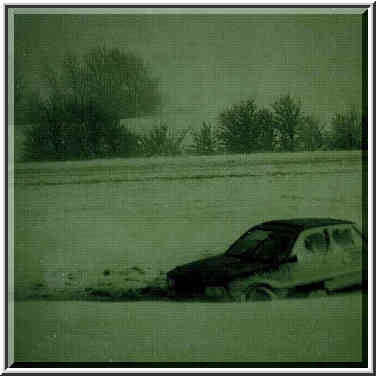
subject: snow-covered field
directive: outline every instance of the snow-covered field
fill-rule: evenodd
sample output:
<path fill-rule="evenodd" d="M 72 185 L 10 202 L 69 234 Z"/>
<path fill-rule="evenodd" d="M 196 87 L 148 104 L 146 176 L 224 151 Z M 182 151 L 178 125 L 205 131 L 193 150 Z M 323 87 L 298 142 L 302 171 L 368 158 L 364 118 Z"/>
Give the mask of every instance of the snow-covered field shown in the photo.
<path fill-rule="evenodd" d="M 346 295 L 321 298 L 252 303 L 197 303 L 145 302 L 62 302 L 40 301 L 16 302 L 16 332 L 15 336 L 16 360 L 30 361 L 144 362 L 317 362 L 318 368 L 321 362 L 360 362 L 362 358 L 362 305 L 360 292 Z"/>
<path fill-rule="evenodd" d="M 357 152 L 317 152 L 311 153 L 241 155 L 74 162 L 18 163 L 15 167 L 15 296 L 19 300 L 16 304 L 16 360 L 161 361 L 358 361 L 361 353 L 361 304 L 360 293 L 315 299 L 251 304 L 148 302 L 88 302 L 81 299 L 118 299 L 137 288 L 159 283 L 170 268 L 205 256 L 223 252 L 242 233 L 251 226 L 269 219 L 316 216 L 346 218 L 362 224 L 362 175 L 361 154 Z M 56 302 L 57 298 L 76 301 Z"/>

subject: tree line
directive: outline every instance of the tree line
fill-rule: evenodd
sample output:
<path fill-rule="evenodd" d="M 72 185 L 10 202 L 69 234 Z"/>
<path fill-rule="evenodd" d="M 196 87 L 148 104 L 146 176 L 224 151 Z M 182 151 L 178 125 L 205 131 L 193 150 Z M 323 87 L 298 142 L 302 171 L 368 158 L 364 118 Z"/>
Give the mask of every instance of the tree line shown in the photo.
<path fill-rule="evenodd" d="M 46 89 L 43 95 L 29 91 L 16 61 L 15 68 L 15 114 L 16 122 L 32 123 L 31 127 L 27 128 L 24 146 L 24 156 L 26 160 L 55 160 L 166 155 L 177 155 L 183 153 L 201 154 L 271 152 L 278 151 L 349 150 L 367 148 L 367 113 L 360 114 L 354 107 L 343 113 L 335 114 L 327 127 L 312 115 L 304 113 L 301 101 L 288 94 L 276 98 L 269 108 L 258 106 L 253 97 L 231 105 L 219 114 L 215 126 L 204 121 L 198 130 L 191 131 L 192 141 L 188 147 L 183 145 L 189 130 L 175 131 L 168 124 L 161 122 L 146 133 L 137 132 L 122 125 L 120 120 L 155 115 L 159 110 L 162 102 L 159 83 L 143 60 L 131 53 L 122 51 L 116 48 L 96 47 L 80 57 L 70 55 L 64 59 L 60 70 L 56 71 L 47 66 L 44 71 Z"/>
<path fill-rule="evenodd" d="M 213 150 L 234 153 L 241 153 L 285 151 L 346 150 L 367 150 L 367 127 L 368 121 L 366 112 L 362 114 L 353 107 L 342 113 L 338 113 L 333 116 L 328 126 L 324 125 L 312 115 L 303 112 L 302 103 L 299 99 L 294 98 L 289 94 L 279 96 L 271 105 L 270 108 L 259 108 L 253 98 L 232 105 L 220 113 L 217 126 L 209 131 L 208 124 L 204 123 L 195 137 L 196 141 L 196 147 L 200 145 L 217 145 Z M 205 151 L 205 147 L 199 146 L 197 150 Z"/>

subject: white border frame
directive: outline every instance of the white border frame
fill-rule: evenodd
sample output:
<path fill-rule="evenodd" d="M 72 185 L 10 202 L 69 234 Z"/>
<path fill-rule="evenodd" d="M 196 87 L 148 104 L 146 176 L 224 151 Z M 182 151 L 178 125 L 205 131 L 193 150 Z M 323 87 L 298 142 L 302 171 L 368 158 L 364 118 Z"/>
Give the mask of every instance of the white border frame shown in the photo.
<path fill-rule="evenodd" d="M 333 0 L 329 2 L 315 1 L 293 1 L 285 2 L 281 0 L 268 0 L 255 3 L 242 0 L 238 0 L 234 3 L 221 0 L 207 0 L 203 2 L 198 0 L 192 0 L 181 2 L 170 0 L 165 0 L 161 2 L 154 0 L 139 0 L 135 2 L 114 0 L 107 4 L 102 1 L 92 1 L 82 0 L 78 3 L 72 0 L 62 2 L 41 0 L 37 3 L 26 3 L 25 1 L 13 0 L 7 6 L 18 5 L 36 6 L 41 5 L 47 6 L 51 5 L 56 6 L 83 5 L 81 6 L 96 5 L 114 6 L 125 5 L 131 6 L 144 5 L 156 6 L 161 5 L 189 5 L 208 6 L 219 5 L 234 6 L 238 5 L 247 6 L 283 6 L 288 5 L 305 6 L 328 6 L 333 5 L 332 11 L 335 12 L 336 6 L 340 7 L 344 5 L 368 6 L 368 119 L 368 136 L 369 140 L 368 163 L 368 205 L 369 263 L 371 267 L 368 271 L 369 288 L 368 301 L 368 368 L 237 368 L 103 368 L 9 368 L 5 363 L 5 340 L 0 342 L 0 360 L 3 373 L 68 373 L 72 372 L 79 373 L 138 373 L 142 372 L 153 373 L 169 373 L 176 372 L 187 373 L 191 372 L 212 373 L 225 373 L 229 372 L 236 373 L 299 373 L 303 372 L 310 373 L 368 373 L 373 372 L 373 259 L 372 251 L 373 247 L 373 126 L 373 10 L 374 6 L 372 2 L 341 0 Z M 0 262 L 3 270 L 8 267 L 5 263 L 5 214 L 0 219 L 1 225 L 0 234 L 4 252 Z M 0 305 L 3 329 L 5 334 L 5 286 L 1 291 L 1 301 Z M 5 153 L 1 153 L 0 159 L 2 180 L 5 176 Z M 8 35 L 2 27 L 0 33 L 3 44 L 2 53 L 5 54 L 5 39 Z M 0 187 L 3 205 L 5 209 L 5 186 L 7 182 L 3 181 Z M 5 90 L 1 91 L 1 106 L 5 119 Z M 3 82 L 5 83 L 5 55 L 0 62 L 3 74 Z M 2 134 L 4 150 L 6 141 L 5 136 L 5 129 L 6 125 L 4 119 L 4 126 Z M 3 21 L 5 18 L 5 4 L 1 0 L 3 7 Z"/>

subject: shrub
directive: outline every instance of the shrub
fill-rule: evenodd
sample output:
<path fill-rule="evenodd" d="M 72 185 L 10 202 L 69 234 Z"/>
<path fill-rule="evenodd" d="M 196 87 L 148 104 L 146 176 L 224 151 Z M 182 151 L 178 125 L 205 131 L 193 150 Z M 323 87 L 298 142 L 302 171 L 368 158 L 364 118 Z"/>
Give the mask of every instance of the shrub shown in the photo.
<path fill-rule="evenodd" d="M 305 116 L 300 128 L 298 131 L 298 135 L 300 143 L 302 150 L 308 151 L 312 151 L 316 150 L 321 149 L 325 146 L 325 133 L 318 120 L 312 116 Z"/>
<path fill-rule="evenodd" d="M 193 140 L 193 144 L 192 149 L 195 154 L 202 155 L 207 155 L 214 154 L 217 150 L 217 141 L 216 137 L 215 132 L 212 126 L 208 123 L 203 122 L 201 128 L 197 131 L 192 132 Z"/>
<path fill-rule="evenodd" d="M 141 146 L 142 154 L 148 156 L 177 155 L 182 153 L 182 143 L 187 133 L 187 129 L 179 133 L 175 133 L 168 127 L 166 123 L 161 123 L 158 125 L 154 126 L 150 132 L 145 134 L 140 137 L 140 142 Z"/>
<path fill-rule="evenodd" d="M 366 147 L 366 138 L 363 134 L 364 115 L 362 120 L 362 115 L 353 108 L 343 113 L 339 113 L 335 114 L 331 121 L 330 138 L 329 144 L 332 149 L 340 149 L 344 150 L 361 149 L 362 147 Z"/>
<path fill-rule="evenodd" d="M 219 116 L 219 121 L 218 138 L 221 144 L 227 152 L 234 153 L 249 153 L 259 149 L 258 140 L 261 130 L 258 125 L 256 116 L 257 112 L 257 108 L 254 99 L 250 99 L 233 105 L 222 112 Z"/>

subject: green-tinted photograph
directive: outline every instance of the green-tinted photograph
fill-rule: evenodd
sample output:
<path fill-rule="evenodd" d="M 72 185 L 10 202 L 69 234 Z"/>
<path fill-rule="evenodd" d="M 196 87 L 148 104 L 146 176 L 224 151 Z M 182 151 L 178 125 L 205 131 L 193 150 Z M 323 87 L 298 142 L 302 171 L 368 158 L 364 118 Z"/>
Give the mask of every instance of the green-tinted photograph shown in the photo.
<path fill-rule="evenodd" d="M 367 7 L 361 8 L 120 8 L 11 8 L 7 8 L 8 68 L 8 300 L 10 357 L 15 364 L 52 366 L 77 365 L 118 367 L 365 367 L 367 363 L 367 287 L 368 283 L 367 196 L 368 103 L 367 92 Z"/>

